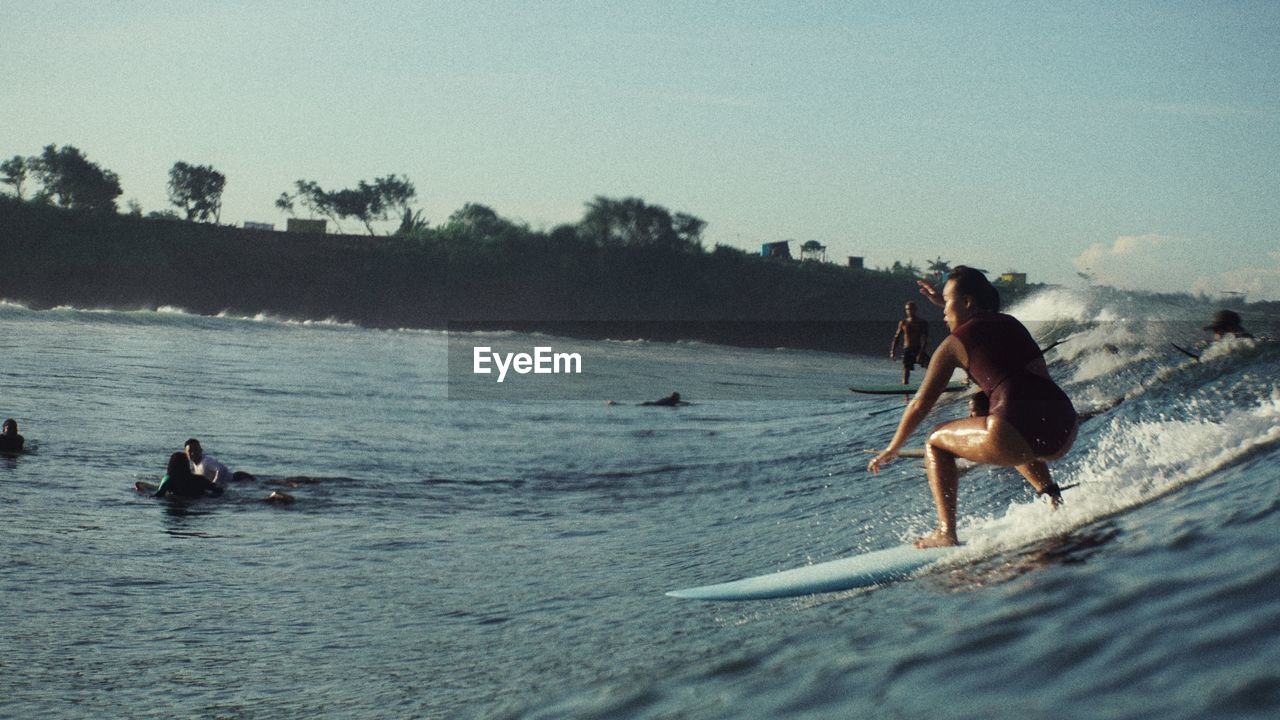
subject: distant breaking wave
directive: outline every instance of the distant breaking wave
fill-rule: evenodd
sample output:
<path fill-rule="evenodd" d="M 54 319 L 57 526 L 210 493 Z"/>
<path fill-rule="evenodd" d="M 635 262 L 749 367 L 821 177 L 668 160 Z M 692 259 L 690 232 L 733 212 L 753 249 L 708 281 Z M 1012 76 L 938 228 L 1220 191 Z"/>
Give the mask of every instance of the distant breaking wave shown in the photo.
<path fill-rule="evenodd" d="M 48 309 L 33 309 L 24 303 L 0 299 L 0 311 L 16 315 L 29 314 L 42 317 L 75 316 L 81 317 L 91 315 L 103 320 L 134 324 L 158 325 L 176 321 L 184 322 L 213 319 L 240 322 L 307 327 L 360 328 L 359 324 L 330 317 L 322 320 L 289 318 L 265 312 L 249 315 L 223 311 L 215 315 L 203 315 L 175 305 L 162 305 L 155 308 L 124 309 L 96 307 L 79 307 L 68 305 L 58 305 Z"/>

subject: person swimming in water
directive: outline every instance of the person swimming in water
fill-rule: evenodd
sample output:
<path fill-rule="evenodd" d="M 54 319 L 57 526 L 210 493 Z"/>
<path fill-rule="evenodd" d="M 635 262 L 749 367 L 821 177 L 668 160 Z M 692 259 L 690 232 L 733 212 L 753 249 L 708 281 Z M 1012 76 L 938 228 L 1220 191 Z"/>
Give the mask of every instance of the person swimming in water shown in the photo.
<path fill-rule="evenodd" d="M 673 392 L 671 395 L 654 401 L 647 401 L 640 404 L 643 406 L 664 406 L 673 407 L 689 404 L 682 400 L 679 392 Z"/>
<path fill-rule="evenodd" d="M 230 481 L 253 481 L 257 479 L 251 474 L 243 471 L 233 472 L 224 464 L 212 456 L 205 454 L 199 440 L 195 438 L 189 438 L 184 444 L 184 451 L 190 462 L 191 469 L 195 474 L 204 476 L 219 486 L 225 489 Z"/>
<path fill-rule="evenodd" d="M 1062 457 L 1074 444 L 1079 420 L 1070 399 L 1050 378 L 1042 352 L 1026 328 L 1012 316 L 1000 313 L 999 293 L 979 270 L 959 265 L 951 271 L 941 294 L 926 281 L 918 281 L 923 296 L 941 307 L 951 333 L 934 352 L 923 383 L 905 409 L 896 432 L 889 445 L 868 463 L 867 470 L 875 474 L 895 459 L 911 435 L 928 416 L 956 368 L 965 369 L 989 399 L 989 415 L 958 419 L 935 427 L 926 443 L 926 469 L 939 520 L 934 532 L 915 541 L 920 548 L 960 544 L 956 533 L 957 459 L 1016 468 L 1040 495 L 1048 495 L 1055 508 L 1061 501 L 1059 486 L 1051 478 L 1046 462 Z"/>
<path fill-rule="evenodd" d="M 192 472 L 188 458 L 183 452 L 174 452 L 167 462 L 166 472 L 154 494 L 155 497 L 170 496 L 188 498 L 199 498 L 207 495 L 215 497 L 223 495 L 223 488 L 203 476 Z"/>
<path fill-rule="evenodd" d="M 19 453 L 23 451 L 25 441 L 23 436 L 18 433 L 18 426 L 16 420 L 9 418 L 4 421 L 0 433 L 0 452 Z"/>

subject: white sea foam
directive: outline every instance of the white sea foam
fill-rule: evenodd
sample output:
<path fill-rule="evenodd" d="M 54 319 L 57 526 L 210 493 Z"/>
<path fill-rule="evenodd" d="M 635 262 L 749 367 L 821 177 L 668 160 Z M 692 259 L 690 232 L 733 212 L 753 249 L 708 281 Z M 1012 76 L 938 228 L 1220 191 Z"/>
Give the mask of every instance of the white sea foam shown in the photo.
<path fill-rule="evenodd" d="M 959 534 L 967 542 L 960 552 L 940 562 L 943 567 L 962 564 L 1058 536 L 1141 505 L 1201 479 L 1262 448 L 1280 445 L 1280 385 L 1273 383 L 1257 405 L 1231 410 L 1216 420 L 1200 409 L 1200 401 L 1190 400 L 1185 407 L 1186 417 L 1116 422 L 1076 464 L 1076 470 L 1056 479 L 1061 484 L 1079 483 L 1059 510 L 1054 511 L 1044 502 L 1012 503 L 1000 517 L 976 517 L 960 523 Z"/>
<path fill-rule="evenodd" d="M 1025 323 L 1050 323 L 1064 321 L 1083 323 L 1097 319 L 1095 311 L 1091 309 L 1091 300 L 1087 292 L 1060 287 L 1047 289 L 1031 294 L 1008 309 L 1009 313 Z"/>

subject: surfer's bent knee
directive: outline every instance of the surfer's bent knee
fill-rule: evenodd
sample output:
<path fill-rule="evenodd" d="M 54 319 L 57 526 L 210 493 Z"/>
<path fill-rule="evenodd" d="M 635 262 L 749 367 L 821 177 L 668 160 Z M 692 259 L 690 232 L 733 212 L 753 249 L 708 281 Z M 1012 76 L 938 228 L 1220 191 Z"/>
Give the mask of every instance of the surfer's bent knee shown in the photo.
<path fill-rule="evenodd" d="M 943 423 L 934 427 L 930 432 L 926 439 L 925 446 L 926 454 L 933 453 L 942 453 L 955 456 L 955 453 L 947 447 L 949 434 L 948 427 L 949 423 Z"/>

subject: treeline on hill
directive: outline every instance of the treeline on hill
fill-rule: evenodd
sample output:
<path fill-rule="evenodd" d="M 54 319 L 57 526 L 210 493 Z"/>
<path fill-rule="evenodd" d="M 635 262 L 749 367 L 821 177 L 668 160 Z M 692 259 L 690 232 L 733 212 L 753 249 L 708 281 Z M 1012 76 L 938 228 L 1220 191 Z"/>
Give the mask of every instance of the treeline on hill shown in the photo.
<path fill-rule="evenodd" d="M 912 275 L 765 258 L 722 246 L 706 252 L 700 242 L 701 220 L 633 200 L 592 200 L 581 222 L 543 232 L 506 220 L 487 207 L 469 204 L 437 228 L 419 226 L 397 236 L 310 235 L 253 230 L 101 212 L 82 212 L 6 197 L 0 203 L 0 296 L 40 307 L 66 305 L 128 309 L 174 306 L 200 313 L 277 314 L 284 317 L 347 320 L 373 327 L 536 330 L 582 337 L 693 339 L 730 344 L 879 352 L 885 348 L 904 300 L 917 297 Z"/>

